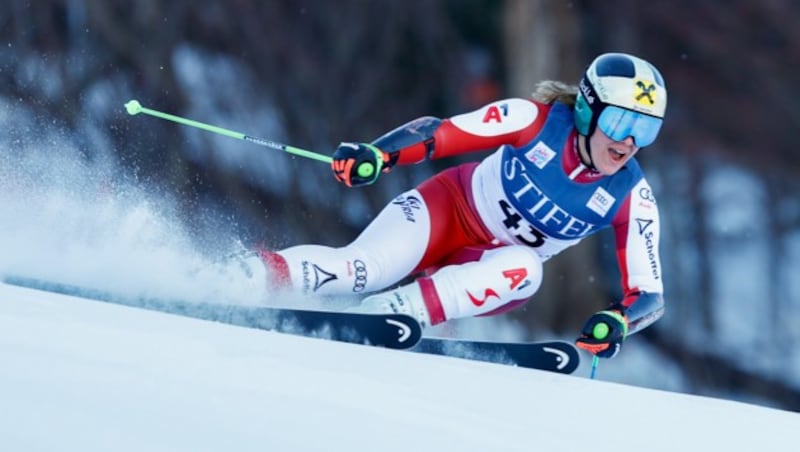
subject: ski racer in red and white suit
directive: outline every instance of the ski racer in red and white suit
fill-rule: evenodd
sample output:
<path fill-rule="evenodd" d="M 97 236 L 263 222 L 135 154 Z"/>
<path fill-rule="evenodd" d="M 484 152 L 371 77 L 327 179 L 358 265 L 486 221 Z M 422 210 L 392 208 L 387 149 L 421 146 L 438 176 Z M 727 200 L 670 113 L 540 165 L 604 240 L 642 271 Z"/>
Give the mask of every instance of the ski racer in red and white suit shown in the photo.
<path fill-rule="evenodd" d="M 653 323 L 663 314 L 663 289 L 659 253 L 659 216 L 654 196 L 634 156 L 641 142 L 648 146 L 656 137 L 664 111 L 663 104 L 649 110 L 632 102 L 640 92 L 665 104 L 667 96 L 659 73 L 648 63 L 627 54 L 601 54 L 583 77 L 575 106 L 515 98 L 497 101 L 472 112 L 442 120 L 431 117 L 417 118 L 370 143 L 342 143 L 334 155 L 333 167 L 336 178 L 349 186 L 366 185 L 392 167 L 484 150 L 496 150 L 479 163 L 467 163 L 443 171 L 393 199 L 353 242 L 341 248 L 305 244 L 262 255 L 276 282 L 304 292 L 325 295 L 369 293 L 385 289 L 409 275 L 427 272 L 412 283 L 367 297 L 361 306 L 369 312 L 407 312 L 427 326 L 455 318 L 494 314 L 511 309 L 535 294 L 542 281 L 543 262 L 606 226 L 614 227 L 624 298 L 589 318 L 576 345 L 604 358 L 616 355 L 625 337 Z M 606 94 L 612 90 L 625 91 L 627 103 Z M 633 69 L 631 81 L 619 83 Z"/>

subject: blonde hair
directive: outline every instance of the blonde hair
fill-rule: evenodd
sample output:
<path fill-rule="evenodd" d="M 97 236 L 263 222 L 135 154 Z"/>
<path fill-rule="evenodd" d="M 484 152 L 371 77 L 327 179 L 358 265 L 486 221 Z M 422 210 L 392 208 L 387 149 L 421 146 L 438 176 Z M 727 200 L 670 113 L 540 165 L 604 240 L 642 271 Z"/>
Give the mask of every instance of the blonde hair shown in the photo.
<path fill-rule="evenodd" d="M 536 83 L 532 97 L 535 101 L 541 102 L 546 104 L 550 104 L 556 101 L 570 106 L 574 106 L 578 92 L 578 87 L 575 85 L 570 85 L 563 82 L 550 80 L 546 80 Z"/>

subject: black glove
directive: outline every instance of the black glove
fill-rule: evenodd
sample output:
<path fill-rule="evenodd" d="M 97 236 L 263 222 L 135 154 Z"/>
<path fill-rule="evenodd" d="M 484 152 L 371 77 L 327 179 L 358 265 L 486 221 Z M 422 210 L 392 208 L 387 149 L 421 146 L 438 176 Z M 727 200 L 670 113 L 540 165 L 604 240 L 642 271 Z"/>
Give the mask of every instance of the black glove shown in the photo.
<path fill-rule="evenodd" d="M 388 159 L 388 155 L 372 144 L 364 143 L 349 143 L 345 142 L 340 144 L 334 153 L 331 165 L 336 179 L 349 187 L 354 187 L 368 185 L 374 183 L 379 176 L 382 170 L 388 171 L 388 167 L 384 169 L 384 164 Z"/>
<path fill-rule="evenodd" d="M 576 341 L 576 346 L 602 358 L 613 358 L 619 351 L 628 331 L 628 326 L 627 319 L 618 311 L 606 310 L 595 313 L 591 316 L 584 325 L 580 336 Z"/>

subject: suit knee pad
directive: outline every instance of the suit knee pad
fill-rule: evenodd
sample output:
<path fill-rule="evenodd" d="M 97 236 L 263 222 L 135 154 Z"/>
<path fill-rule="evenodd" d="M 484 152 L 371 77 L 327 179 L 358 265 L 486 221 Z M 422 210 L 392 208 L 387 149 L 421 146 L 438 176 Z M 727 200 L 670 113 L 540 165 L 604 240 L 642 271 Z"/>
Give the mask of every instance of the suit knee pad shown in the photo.
<path fill-rule="evenodd" d="M 533 295 L 542 283 L 542 260 L 534 251 L 524 246 L 507 246 L 484 251 L 477 261 L 443 267 L 429 278 L 431 282 L 445 319 L 459 318 L 496 313 L 512 304 L 516 306 Z M 432 304 L 426 299 L 427 304 Z"/>

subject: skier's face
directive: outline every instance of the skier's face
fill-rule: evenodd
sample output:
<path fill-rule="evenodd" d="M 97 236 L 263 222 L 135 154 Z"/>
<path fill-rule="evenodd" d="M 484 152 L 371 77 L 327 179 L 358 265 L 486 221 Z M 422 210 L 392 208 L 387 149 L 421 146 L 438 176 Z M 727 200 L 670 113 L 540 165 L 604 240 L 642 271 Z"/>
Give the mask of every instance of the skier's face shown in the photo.
<path fill-rule="evenodd" d="M 590 138 L 590 148 L 592 161 L 597 171 L 605 175 L 613 175 L 623 167 L 634 155 L 638 151 L 639 147 L 635 145 L 633 137 L 627 137 L 620 141 L 615 141 L 610 138 L 597 127 Z"/>

